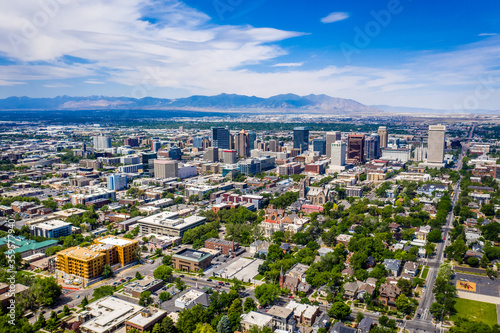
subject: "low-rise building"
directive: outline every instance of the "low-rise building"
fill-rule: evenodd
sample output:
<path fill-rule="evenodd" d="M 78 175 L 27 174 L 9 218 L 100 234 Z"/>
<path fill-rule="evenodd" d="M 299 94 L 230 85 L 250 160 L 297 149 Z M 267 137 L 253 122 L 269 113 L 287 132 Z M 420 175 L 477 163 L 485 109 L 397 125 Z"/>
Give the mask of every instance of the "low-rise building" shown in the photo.
<path fill-rule="evenodd" d="M 125 321 L 125 328 L 127 332 L 133 328 L 141 332 L 150 332 L 153 328 L 156 323 L 160 323 L 167 315 L 166 311 L 150 306 L 141 310 L 134 316 L 130 318 Z"/>
<path fill-rule="evenodd" d="M 139 219 L 137 224 L 139 225 L 141 234 L 154 234 L 170 236 L 181 237 L 186 230 L 205 224 L 207 218 L 200 216 L 194 215 L 184 218 L 180 218 L 179 213 L 169 212 L 163 212 Z"/>
<path fill-rule="evenodd" d="M 178 297 L 175 301 L 175 306 L 182 309 L 189 309 L 193 307 L 198 304 L 200 304 L 205 307 L 208 307 L 210 304 L 209 296 L 204 292 L 200 290 L 195 289 L 191 289 L 184 294 Z"/>
<path fill-rule="evenodd" d="M 226 255 L 231 254 L 236 252 L 239 248 L 240 247 L 238 242 L 231 241 L 218 239 L 214 238 L 211 238 L 205 241 L 205 248 L 211 249 L 214 250 L 218 250 L 222 252 L 222 254 Z"/>
<path fill-rule="evenodd" d="M 272 316 L 254 311 L 249 312 L 241 316 L 241 324 L 243 332 L 249 332 L 254 326 L 261 330 L 265 327 L 272 328 L 272 321 L 273 317 Z"/>
<path fill-rule="evenodd" d="M 200 269 L 204 270 L 210 266 L 211 264 L 212 255 L 209 253 L 194 250 L 190 249 L 184 249 L 172 255 L 172 264 L 174 268 L 179 270 L 186 271 L 197 271 Z"/>

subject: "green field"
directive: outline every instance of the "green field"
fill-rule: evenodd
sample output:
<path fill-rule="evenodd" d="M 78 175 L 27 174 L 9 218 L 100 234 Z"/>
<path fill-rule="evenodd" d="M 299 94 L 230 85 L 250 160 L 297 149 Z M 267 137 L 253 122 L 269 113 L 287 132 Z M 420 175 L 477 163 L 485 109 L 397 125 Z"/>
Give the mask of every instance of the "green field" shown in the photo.
<path fill-rule="evenodd" d="M 428 266 L 425 266 L 422 272 L 421 277 L 421 278 L 425 280 L 426 279 L 428 274 L 429 268 Z"/>
<path fill-rule="evenodd" d="M 471 320 L 476 321 L 480 321 L 487 324 L 491 326 L 497 324 L 497 320 L 496 305 L 488 303 L 458 298 L 456 300 L 455 308 L 457 312 L 456 314 L 450 317 L 450 320 L 454 321 L 461 317 Z"/>

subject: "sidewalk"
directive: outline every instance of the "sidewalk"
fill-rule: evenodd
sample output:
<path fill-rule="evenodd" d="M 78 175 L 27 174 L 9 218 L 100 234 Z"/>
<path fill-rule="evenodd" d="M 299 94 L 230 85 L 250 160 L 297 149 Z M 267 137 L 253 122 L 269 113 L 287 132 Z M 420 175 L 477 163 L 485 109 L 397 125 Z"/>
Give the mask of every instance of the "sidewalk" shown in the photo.
<path fill-rule="evenodd" d="M 458 291 L 457 294 L 459 298 L 461 298 L 478 301 L 487 303 L 496 304 L 497 306 L 497 312 L 498 310 L 498 305 L 500 305 L 500 297 L 496 297 L 478 294 L 467 292 L 462 291 Z"/>

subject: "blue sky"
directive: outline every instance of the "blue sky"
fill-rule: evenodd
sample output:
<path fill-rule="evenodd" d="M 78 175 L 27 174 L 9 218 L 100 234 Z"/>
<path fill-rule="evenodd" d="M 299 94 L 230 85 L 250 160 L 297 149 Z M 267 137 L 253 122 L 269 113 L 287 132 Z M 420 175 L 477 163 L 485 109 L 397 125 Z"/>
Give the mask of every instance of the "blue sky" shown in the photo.
<path fill-rule="evenodd" d="M 211 95 L 225 92 L 266 97 L 283 93 L 309 94 L 313 93 L 353 99 L 368 105 L 386 105 L 448 109 L 500 109 L 500 2 L 490 0 L 464 1 L 373 0 L 368 1 L 229 0 L 26 0 L 22 1 L 3 1 L 0 5 L 0 98 L 16 95 L 38 97 L 99 95 L 140 97 L 149 96 L 172 98 L 189 96 L 194 94 Z"/>

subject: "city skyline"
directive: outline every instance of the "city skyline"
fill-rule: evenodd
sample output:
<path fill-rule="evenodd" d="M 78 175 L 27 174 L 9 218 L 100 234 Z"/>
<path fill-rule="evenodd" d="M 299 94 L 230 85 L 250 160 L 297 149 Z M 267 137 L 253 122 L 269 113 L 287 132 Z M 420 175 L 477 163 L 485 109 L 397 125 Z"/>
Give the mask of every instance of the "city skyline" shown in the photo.
<path fill-rule="evenodd" d="M 178 98 L 197 94 L 206 95 L 229 93 L 267 97 L 279 94 L 294 93 L 299 95 L 324 94 L 334 97 L 353 99 L 363 104 L 445 109 L 498 109 L 498 64 L 500 47 L 498 3 L 484 1 L 472 4 L 461 0 L 453 6 L 429 1 L 378 1 L 369 6 L 360 2 L 319 3 L 311 7 L 297 1 L 285 2 L 281 1 L 227 2 L 175 1 L 55 1 L 21 4 L 13 2 L 2 3 L 0 50 L 0 98 L 11 96 L 50 97 L 61 95 L 82 96 L 94 95 Z"/>

